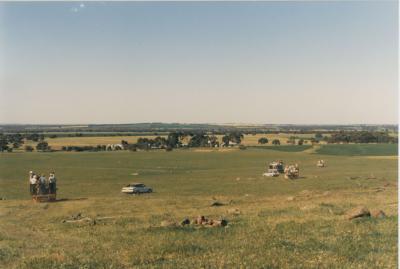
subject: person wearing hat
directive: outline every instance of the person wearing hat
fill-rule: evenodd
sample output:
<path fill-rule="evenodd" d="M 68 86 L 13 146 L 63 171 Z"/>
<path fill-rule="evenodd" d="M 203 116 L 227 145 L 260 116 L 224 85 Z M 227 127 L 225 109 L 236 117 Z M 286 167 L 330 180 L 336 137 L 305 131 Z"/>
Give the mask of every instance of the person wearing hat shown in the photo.
<path fill-rule="evenodd" d="M 37 190 L 36 192 L 36 187 L 37 181 L 36 176 L 33 171 L 30 171 L 29 174 L 30 191 L 31 196 L 32 195 L 36 194 Z"/>
<path fill-rule="evenodd" d="M 51 194 L 55 194 L 56 192 L 56 183 L 55 172 L 51 172 L 48 179 L 49 183 L 49 193 Z"/>

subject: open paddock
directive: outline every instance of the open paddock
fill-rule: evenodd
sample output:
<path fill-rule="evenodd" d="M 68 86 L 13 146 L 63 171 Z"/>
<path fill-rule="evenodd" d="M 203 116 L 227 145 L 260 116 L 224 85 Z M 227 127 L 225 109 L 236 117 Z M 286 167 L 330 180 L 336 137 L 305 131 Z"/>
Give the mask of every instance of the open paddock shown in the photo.
<path fill-rule="evenodd" d="M 379 158 L 368 156 L 350 156 L 322 155 L 306 151 L 294 152 L 248 148 L 247 150 L 207 151 L 186 150 L 138 152 L 108 152 L 2 153 L 0 167 L 0 196 L 6 200 L 0 200 L 0 267 L 5 268 L 98 268 L 200 268 L 264 267 L 279 268 L 341 267 L 346 268 L 397 268 L 397 158 Z M 58 203 L 33 203 L 28 194 L 27 173 L 30 169 L 44 174 L 55 169 L 58 180 Z M 192 219 L 199 215 L 227 219 L 229 223 L 227 228 L 198 228 L 193 226 L 172 228 L 159 227 L 162 220 L 179 221 L 185 218 Z M 266 178 L 261 176 L 268 162 L 281 158 L 286 164 L 299 162 L 301 179 L 285 180 L 282 175 L 277 178 Z M 348 210 L 361 204 L 372 210 L 383 210 L 387 216 L 381 219 L 370 218 L 348 221 L 345 216 Z M 134 196 L 120 194 L 120 190 L 126 184 L 139 181 L 153 188 L 153 194 Z M 79 213 L 91 219 L 96 219 L 96 223 L 70 223 L 64 221 Z M 324 158 L 327 168 L 317 168 L 315 162 Z M 210 207 L 215 200 L 223 202 L 222 206 Z M 233 209 L 239 209 L 239 214 L 227 213 Z"/>

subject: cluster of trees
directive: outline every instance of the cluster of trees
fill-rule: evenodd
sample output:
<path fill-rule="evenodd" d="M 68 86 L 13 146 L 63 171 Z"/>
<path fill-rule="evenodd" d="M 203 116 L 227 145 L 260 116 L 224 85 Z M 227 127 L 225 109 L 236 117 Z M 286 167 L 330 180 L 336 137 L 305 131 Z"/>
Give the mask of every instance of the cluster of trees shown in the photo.
<path fill-rule="evenodd" d="M 39 151 L 50 151 L 51 149 L 51 148 L 46 141 L 43 141 L 39 142 L 36 146 L 36 150 Z"/>
<path fill-rule="evenodd" d="M 238 132 L 231 132 L 227 134 L 226 134 L 222 137 L 222 141 L 224 145 L 224 146 L 228 146 L 230 143 L 231 142 L 235 144 L 240 144 L 242 139 L 244 138 L 244 135 L 242 133 Z"/>
<path fill-rule="evenodd" d="M 260 144 L 268 144 L 269 142 L 268 138 L 264 137 L 263 137 L 259 139 L 258 142 Z M 275 139 L 270 142 L 274 145 L 280 145 L 281 143 L 279 139 Z"/>
<path fill-rule="evenodd" d="M 372 132 L 368 131 L 352 132 L 348 132 L 343 131 L 334 133 L 329 137 L 323 137 L 324 140 L 329 143 L 398 143 L 398 138 L 390 136 L 387 132 Z"/>
<path fill-rule="evenodd" d="M 142 150 L 157 149 L 163 149 L 170 150 L 181 147 L 212 147 L 240 145 L 243 138 L 243 133 L 235 131 L 222 134 L 222 143 L 220 143 L 215 133 L 202 131 L 195 132 L 191 131 L 178 131 L 170 132 L 167 137 L 158 136 L 153 138 L 140 137 L 135 144 L 131 144 L 123 140 L 121 142 L 123 149 L 134 151 L 138 149 Z M 294 145 L 296 144 L 301 145 L 308 142 L 315 143 L 322 141 L 329 143 L 398 143 L 397 137 L 390 136 L 387 131 L 382 132 L 374 131 L 339 131 L 337 132 L 331 132 L 331 136 L 325 136 L 321 133 L 316 133 L 314 137 L 308 138 L 305 140 L 296 136 L 290 136 L 287 142 Z M 46 137 L 42 134 L 35 133 L 19 134 L 21 133 L 6 134 L 0 133 L 0 152 L 6 151 L 10 152 L 21 147 L 24 143 L 24 140 L 29 140 L 37 142 L 36 151 L 51 151 L 51 148 L 44 139 Z M 62 151 L 103 151 L 107 150 L 106 145 L 98 145 L 96 146 L 63 146 Z M 264 136 L 257 140 L 259 144 L 268 144 L 270 141 Z M 280 139 L 273 139 L 271 142 L 272 145 L 281 145 Z M 27 151 L 33 151 L 35 147 L 27 145 L 23 148 Z M 55 135 L 51 135 L 52 138 L 58 137 Z M 83 135 L 77 133 L 76 136 Z"/>
<path fill-rule="evenodd" d="M 14 149 L 17 149 L 21 147 L 24 143 L 24 137 L 20 134 L 19 133 L 13 134 L 4 134 L 0 133 L 0 151 L 2 152 L 6 151 L 10 152 Z"/>
<path fill-rule="evenodd" d="M 62 146 L 62 150 L 65 151 L 75 151 L 79 152 L 86 151 L 105 151 L 106 149 L 106 145 L 99 145 L 95 146 Z"/>
<path fill-rule="evenodd" d="M 45 140 L 44 139 L 44 135 L 42 134 L 34 133 L 30 133 L 28 135 L 27 133 L 24 137 L 26 140 L 30 140 L 36 142 Z"/>
<path fill-rule="evenodd" d="M 43 143 L 41 142 L 44 142 L 44 138 L 43 134 L 39 134 L 35 133 L 24 134 L 24 135 L 19 133 L 7 134 L 0 133 L 0 151 L 2 152 L 6 151 L 11 152 L 15 149 L 19 148 L 24 144 L 24 140 L 28 140 L 36 142 L 38 142 L 38 150 L 40 150 L 44 149 L 46 150 L 50 148 L 45 147 Z M 28 145 L 24 147 L 26 151 L 33 151 L 33 147 Z"/>
<path fill-rule="evenodd" d="M 261 137 L 263 138 L 258 139 L 258 143 L 261 144 L 266 144 L 270 141 L 265 137 Z"/>
<path fill-rule="evenodd" d="M 204 132 L 172 132 L 168 134 L 167 138 L 161 137 L 159 136 L 153 139 L 147 138 L 139 138 L 136 144 L 129 144 L 125 141 L 121 141 L 125 149 L 133 150 L 140 149 L 144 150 L 153 149 L 162 149 L 171 150 L 175 148 L 184 147 L 219 147 L 220 143 L 217 137 L 213 134 L 208 134 Z M 243 134 L 235 132 L 226 134 L 222 137 L 222 141 L 224 146 L 228 146 L 232 144 L 239 144 L 243 138 Z M 188 143 L 184 143 L 185 139 Z"/>

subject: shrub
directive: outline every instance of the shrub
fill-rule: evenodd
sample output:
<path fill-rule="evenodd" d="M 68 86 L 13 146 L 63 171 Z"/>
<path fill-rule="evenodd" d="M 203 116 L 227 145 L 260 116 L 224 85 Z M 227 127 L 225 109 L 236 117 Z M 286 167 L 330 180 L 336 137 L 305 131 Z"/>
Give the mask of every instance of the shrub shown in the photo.
<path fill-rule="evenodd" d="M 170 152 L 174 149 L 170 146 L 168 146 L 164 149 L 168 152 Z"/>
<path fill-rule="evenodd" d="M 279 139 L 274 139 L 272 142 L 273 145 L 280 145 L 281 144 Z"/>
<path fill-rule="evenodd" d="M 46 141 L 42 141 L 40 142 L 36 145 L 36 149 L 39 151 L 49 151 L 51 147 L 50 147 Z"/>
<path fill-rule="evenodd" d="M 26 150 L 24 151 L 31 152 L 35 149 L 31 146 L 29 145 L 26 145 L 24 149 Z"/>

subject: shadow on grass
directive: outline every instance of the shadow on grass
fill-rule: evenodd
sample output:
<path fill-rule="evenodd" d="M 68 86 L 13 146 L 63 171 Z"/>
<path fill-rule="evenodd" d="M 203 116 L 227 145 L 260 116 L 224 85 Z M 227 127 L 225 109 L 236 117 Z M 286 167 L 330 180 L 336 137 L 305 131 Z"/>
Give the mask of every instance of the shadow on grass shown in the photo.
<path fill-rule="evenodd" d="M 70 198 L 72 199 L 68 198 L 61 198 L 63 199 L 58 199 L 54 201 L 52 201 L 53 203 L 62 202 L 75 201 L 80 201 L 89 199 L 87 198 Z"/>

